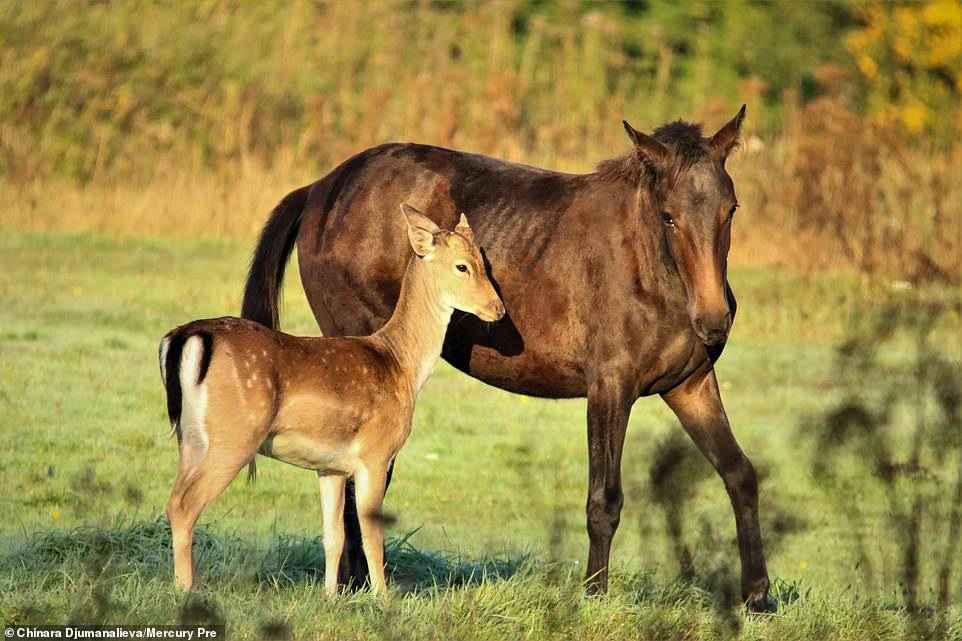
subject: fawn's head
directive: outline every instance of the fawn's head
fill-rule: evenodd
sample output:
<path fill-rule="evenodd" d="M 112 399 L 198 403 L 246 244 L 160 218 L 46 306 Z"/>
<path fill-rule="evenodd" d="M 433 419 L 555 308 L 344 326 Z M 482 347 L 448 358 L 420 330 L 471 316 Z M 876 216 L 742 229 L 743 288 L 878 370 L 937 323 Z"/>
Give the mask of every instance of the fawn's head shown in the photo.
<path fill-rule="evenodd" d="M 445 231 L 420 212 L 407 204 L 401 204 L 401 211 L 407 223 L 408 236 L 413 250 L 427 271 L 427 275 L 440 297 L 442 303 L 452 308 L 473 314 L 485 321 L 496 321 L 504 317 L 505 307 L 489 279 L 484 261 L 466 217 L 463 213 L 453 232 Z"/>

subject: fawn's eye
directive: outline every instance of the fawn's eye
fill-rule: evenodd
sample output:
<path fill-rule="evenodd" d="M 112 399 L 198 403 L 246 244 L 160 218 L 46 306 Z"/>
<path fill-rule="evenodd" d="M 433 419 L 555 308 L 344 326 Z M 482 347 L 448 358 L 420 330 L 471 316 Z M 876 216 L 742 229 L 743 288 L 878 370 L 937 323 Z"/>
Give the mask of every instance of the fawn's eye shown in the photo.
<path fill-rule="evenodd" d="M 727 218 L 727 222 L 731 222 L 739 205 L 735 204 L 737 205 L 732 206 L 732 207 L 728 213 Z"/>
<path fill-rule="evenodd" d="M 671 215 L 667 212 L 664 211 L 660 214 L 662 222 L 666 225 L 670 227 L 676 227 L 675 221 Z"/>
<path fill-rule="evenodd" d="M 464 264 L 458 263 L 460 264 L 456 264 L 456 268 L 459 272 L 466 273 L 468 272 L 468 267 Z"/>

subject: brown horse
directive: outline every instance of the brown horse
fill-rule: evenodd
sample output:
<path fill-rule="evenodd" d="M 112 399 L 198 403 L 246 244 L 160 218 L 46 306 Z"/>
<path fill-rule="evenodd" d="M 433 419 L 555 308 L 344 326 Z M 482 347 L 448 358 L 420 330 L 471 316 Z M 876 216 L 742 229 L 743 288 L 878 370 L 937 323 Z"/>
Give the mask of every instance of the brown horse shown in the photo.
<path fill-rule="evenodd" d="M 733 504 L 742 569 L 742 594 L 751 610 L 765 609 L 769 585 L 758 519 L 756 473 L 734 437 L 721 401 L 713 366 L 724 347 L 735 311 L 735 300 L 727 282 L 727 257 L 737 199 L 724 161 L 737 143 L 745 108 L 708 139 L 698 125 L 676 121 L 646 135 L 623 123 L 633 145 L 625 155 L 602 162 L 592 174 L 566 174 L 442 148 L 408 143 L 385 144 L 359 153 L 316 182 L 290 193 L 273 211 L 255 250 L 244 296 L 243 316 L 276 328 L 277 298 L 286 263 L 296 243 L 303 283 L 311 307 L 324 335 L 366 335 L 378 330 L 392 315 L 409 255 L 394 207 L 403 200 L 437 216 L 436 224 L 450 228 L 463 210 L 470 216 L 492 280 L 507 309 L 506 317 L 492 326 L 470 317 L 455 318 L 448 328 L 442 356 L 460 370 L 504 390 L 547 398 L 587 397 L 589 472 L 587 527 L 590 541 L 587 575 L 589 592 L 606 591 L 610 547 L 622 510 L 621 457 L 630 408 L 638 397 L 659 393 L 721 477 Z M 348 522 L 354 558 L 360 561 L 357 527 Z M 355 580 L 365 572 L 359 563 L 350 568 Z"/>

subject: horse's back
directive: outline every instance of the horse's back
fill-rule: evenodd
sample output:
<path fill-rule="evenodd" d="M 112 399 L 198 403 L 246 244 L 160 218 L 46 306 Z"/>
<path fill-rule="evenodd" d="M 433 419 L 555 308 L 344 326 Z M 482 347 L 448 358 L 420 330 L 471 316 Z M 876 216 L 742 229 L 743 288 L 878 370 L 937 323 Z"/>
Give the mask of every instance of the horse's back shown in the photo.
<path fill-rule="evenodd" d="M 537 270 L 532 266 L 539 261 L 551 261 L 548 240 L 558 243 L 558 222 L 577 196 L 578 177 L 474 154 L 425 145 L 392 142 L 364 151 L 349 159 L 313 185 L 303 214 L 297 244 L 302 283 L 313 311 L 325 335 L 360 335 L 372 333 L 384 325 L 394 308 L 410 249 L 398 206 L 407 202 L 432 218 L 443 229 L 452 229 L 462 211 L 466 214 L 491 265 L 494 279 L 499 282 L 518 315 L 529 306 L 555 311 L 554 320 L 561 328 L 577 323 L 567 289 L 556 283 L 532 290 L 524 284 Z M 527 393 L 564 396 L 580 394 L 582 372 L 573 366 L 574 354 L 549 357 L 524 344 L 519 329 L 509 320 L 489 326 L 469 317 L 453 323 L 443 356 L 458 367 L 477 375 L 485 359 L 510 359 L 521 367 L 530 359 L 531 378 L 552 378 L 551 388 L 523 387 Z M 497 386 L 515 388 L 525 376 L 501 362 L 483 379 Z M 544 368 L 555 370 L 551 377 L 544 377 Z"/>
<path fill-rule="evenodd" d="M 299 265 L 306 294 L 323 332 L 328 335 L 361 335 L 373 333 L 388 319 L 398 297 L 409 250 L 399 206 L 408 203 L 427 213 L 443 228 L 452 228 L 456 217 L 446 185 L 456 170 L 454 152 L 440 148 L 404 143 L 389 143 L 365 150 L 350 158 L 312 185 L 302 217 L 297 241 Z"/>
<path fill-rule="evenodd" d="M 348 216 L 355 218 L 370 214 L 380 218 L 393 218 L 399 203 L 410 201 L 444 228 L 452 226 L 461 212 L 467 213 L 473 225 L 483 225 L 490 213 L 504 214 L 549 209 L 562 197 L 575 189 L 578 176 L 544 169 L 473 153 L 414 143 L 388 143 L 359 152 L 313 185 L 302 225 L 309 229 L 320 229 L 338 235 Z"/>

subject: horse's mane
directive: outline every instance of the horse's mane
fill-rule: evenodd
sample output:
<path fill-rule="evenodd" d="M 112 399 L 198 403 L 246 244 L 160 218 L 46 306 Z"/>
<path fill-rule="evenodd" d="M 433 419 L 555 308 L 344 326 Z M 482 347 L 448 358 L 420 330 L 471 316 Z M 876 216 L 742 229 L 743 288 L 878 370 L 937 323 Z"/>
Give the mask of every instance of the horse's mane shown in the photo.
<path fill-rule="evenodd" d="M 672 170 L 679 172 L 689 168 L 710 153 L 710 142 L 703 137 L 702 125 L 698 123 L 691 123 L 681 120 L 677 120 L 658 127 L 651 136 L 667 147 L 671 153 Z M 596 175 L 603 180 L 626 180 L 631 182 L 652 181 L 654 177 L 654 170 L 632 149 L 622 155 L 602 161 L 596 166 Z"/>

